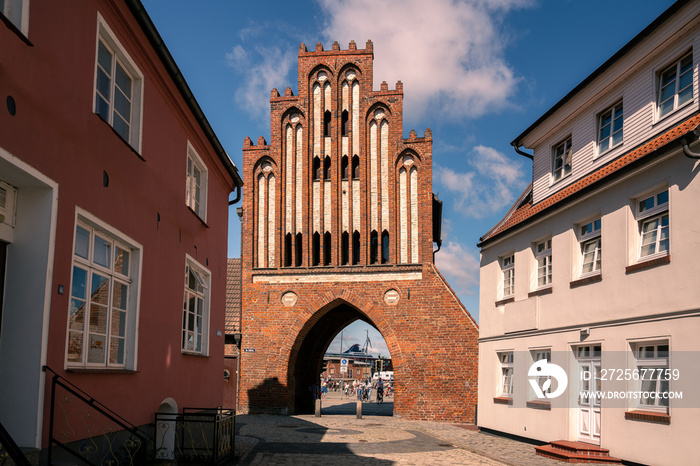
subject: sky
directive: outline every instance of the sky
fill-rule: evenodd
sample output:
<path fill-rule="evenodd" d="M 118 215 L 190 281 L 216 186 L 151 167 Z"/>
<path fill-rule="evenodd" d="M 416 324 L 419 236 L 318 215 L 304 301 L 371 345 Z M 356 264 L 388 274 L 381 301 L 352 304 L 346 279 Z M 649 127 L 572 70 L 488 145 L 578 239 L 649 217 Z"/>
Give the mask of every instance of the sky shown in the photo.
<path fill-rule="evenodd" d="M 414 128 L 420 138 L 429 127 L 433 135 L 433 190 L 443 202 L 442 248 L 436 255 L 436 265 L 472 316 L 479 321 L 479 238 L 497 223 L 531 181 L 531 161 L 515 153 L 509 142 L 513 140 L 673 3 L 669 0 L 331 0 L 260 1 L 204 0 L 195 3 L 182 0 L 142 0 L 147 10 L 213 128 L 234 163 L 241 167 L 243 139 L 247 136 L 256 141 L 259 135 L 270 141 L 270 92 L 274 87 L 282 94 L 288 85 L 297 96 L 297 55 L 301 42 L 311 51 L 319 41 L 327 51 L 336 40 L 344 51 L 353 39 L 361 49 L 371 39 L 374 46 L 374 90 L 385 80 L 393 90 L 398 79 L 404 84 L 404 138 Z M 389 355 L 380 333 L 366 324 L 353 324 L 344 334 L 344 348 L 365 341 L 367 327 L 376 352 Z M 230 209 L 228 257 L 240 257 L 240 221 Z M 337 351 L 339 337 L 328 349 Z"/>

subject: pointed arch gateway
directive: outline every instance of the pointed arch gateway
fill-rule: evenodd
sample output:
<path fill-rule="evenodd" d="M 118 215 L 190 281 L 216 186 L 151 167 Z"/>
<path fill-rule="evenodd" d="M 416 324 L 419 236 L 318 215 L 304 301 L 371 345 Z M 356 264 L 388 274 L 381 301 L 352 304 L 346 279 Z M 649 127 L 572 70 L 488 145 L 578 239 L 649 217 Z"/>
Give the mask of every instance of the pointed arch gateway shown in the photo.
<path fill-rule="evenodd" d="M 385 83 L 373 91 L 373 44 L 369 40 L 364 50 L 352 41 L 348 49 L 339 54 L 336 46 L 325 52 L 320 42 L 313 52 L 301 44 L 299 54 L 299 92 L 271 93 L 271 144 L 259 137 L 257 146 L 247 137 L 243 150 L 244 172 L 241 255 L 241 380 L 238 403 L 242 412 L 281 414 L 309 411 L 313 399 L 307 387 L 319 380 L 324 351 L 338 331 L 355 319 L 371 323 L 385 338 L 395 366 L 394 413 L 407 418 L 467 422 L 475 422 L 477 396 L 478 326 L 435 267 L 431 241 L 435 243 L 434 224 L 432 181 L 433 137 L 428 128 L 422 137 L 411 131 L 408 138 L 403 137 L 403 83 L 397 82 L 394 90 Z M 269 177 L 263 185 L 251 169 L 266 156 L 276 165 L 274 184 Z M 264 186 L 268 193 L 256 197 L 255 186 Z M 275 237 L 266 247 L 258 241 Z M 255 212 L 271 212 L 261 219 Z M 268 254 L 267 263 L 255 260 Z M 263 222 L 272 215 L 275 224 Z"/>
<path fill-rule="evenodd" d="M 329 293 L 318 303 L 320 307 L 314 312 L 304 314 L 305 320 L 300 317 L 292 327 L 280 353 L 281 359 L 288 355 L 287 366 L 287 384 L 289 396 L 289 414 L 305 414 L 314 412 L 314 403 L 309 390 L 310 385 L 318 384 L 318 375 L 321 371 L 324 355 L 328 347 L 338 332 L 356 320 L 360 320 L 373 326 L 382 334 L 389 350 L 395 368 L 400 368 L 403 360 L 400 347 L 393 328 L 380 310 L 375 307 L 368 301 L 353 293 L 346 292 L 338 296 L 334 293 Z M 394 397 L 394 403 L 401 403 L 401 393 Z"/>

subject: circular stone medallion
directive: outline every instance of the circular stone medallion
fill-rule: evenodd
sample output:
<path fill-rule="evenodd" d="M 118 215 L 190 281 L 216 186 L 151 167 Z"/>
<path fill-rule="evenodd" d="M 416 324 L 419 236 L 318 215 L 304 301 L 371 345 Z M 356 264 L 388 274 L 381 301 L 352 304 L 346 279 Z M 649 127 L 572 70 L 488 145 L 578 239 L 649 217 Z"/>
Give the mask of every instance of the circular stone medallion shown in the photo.
<path fill-rule="evenodd" d="M 384 296 L 384 300 L 386 304 L 393 305 L 397 304 L 399 302 L 400 296 L 398 291 L 394 289 L 390 289 L 385 292 Z"/>
<path fill-rule="evenodd" d="M 292 291 L 288 291 L 282 295 L 281 300 L 282 304 L 286 307 L 291 307 L 295 305 L 298 299 L 297 295 L 293 292 Z"/>

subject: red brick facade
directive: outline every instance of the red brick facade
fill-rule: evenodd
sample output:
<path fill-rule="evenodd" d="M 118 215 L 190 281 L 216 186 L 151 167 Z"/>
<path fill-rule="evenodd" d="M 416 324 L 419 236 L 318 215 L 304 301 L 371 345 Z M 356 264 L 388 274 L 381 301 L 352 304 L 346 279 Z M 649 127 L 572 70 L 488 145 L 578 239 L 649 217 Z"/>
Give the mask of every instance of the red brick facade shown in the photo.
<path fill-rule="evenodd" d="M 403 138 L 403 86 L 399 81 L 393 91 L 383 82 L 379 91 L 373 91 L 373 46 L 369 40 L 365 49 L 358 50 L 354 42 L 344 51 L 334 42 L 332 50 L 324 51 L 320 44 L 310 53 L 302 43 L 299 52 L 297 97 L 288 87 L 282 96 L 274 89 L 271 98 L 271 141 L 269 146 L 261 136 L 255 146 L 247 137 L 243 149 L 244 194 L 242 236 L 242 266 L 243 298 L 240 408 L 244 411 L 288 414 L 312 411 L 313 404 L 309 386 L 318 382 L 325 351 L 333 338 L 346 325 L 358 319 L 371 323 L 382 333 L 390 350 L 395 373 L 395 414 L 410 418 L 473 422 L 477 389 L 478 326 L 434 267 L 432 227 L 432 134 L 429 128 L 421 139 L 412 130 L 408 138 Z"/>

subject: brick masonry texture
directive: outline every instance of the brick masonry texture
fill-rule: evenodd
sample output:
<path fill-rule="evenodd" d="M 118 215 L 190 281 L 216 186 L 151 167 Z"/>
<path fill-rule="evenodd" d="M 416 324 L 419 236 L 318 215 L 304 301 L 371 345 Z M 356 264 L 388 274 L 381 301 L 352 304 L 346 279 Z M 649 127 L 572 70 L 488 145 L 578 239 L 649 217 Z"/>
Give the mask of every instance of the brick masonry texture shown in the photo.
<path fill-rule="evenodd" d="M 395 370 L 395 415 L 411 419 L 473 422 L 477 397 L 478 327 L 433 264 L 432 211 L 432 134 L 429 128 L 421 138 L 413 130 L 403 139 L 403 85 L 399 81 L 393 91 L 383 82 L 378 92 L 373 90 L 373 44 L 368 40 L 365 49 L 358 49 L 352 41 L 347 51 L 334 44 L 332 50 L 324 51 L 320 44 L 311 52 L 302 44 L 299 50 L 298 97 L 288 87 L 282 96 L 276 89 L 271 92 L 271 141 L 244 139 L 242 172 L 244 179 L 242 231 L 242 333 L 240 411 L 254 413 L 295 414 L 313 411 L 313 403 L 308 386 L 318 382 L 324 352 L 336 334 L 346 325 L 358 319 L 374 324 L 386 340 Z M 342 197 L 341 166 L 342 149 L 357 146 L 341 142 L 341 84 L 351 69 L 360 85 L 359 122 L 349 121 L 348 128 L 359 127 L 359 135 L 348 130 L 348 137 L 359 142 L 359 157 L 359 205 L 352 203 L 349 218 L 354 219 L 359 208 L 360 226 L 353 219 L 352 230 L 360 233 L 359 264 L 341 266 Z M 370 264 L 370 201 L 369 163 L 369 123 L 378 108 L 384 110 L 388 124 L 389 193 L 378 195 L 379 209 L 388 197 L 389 224 L 380 221 L 390 238 L 388 262 Z M 331 118 L 329 136 L 323 138 L 323 154 L 331 157 L 330 181 L 322 184 L 330 186 L 331 212 L 314 213 L 312 171 L 314 139 L 313 86 L 321 69 L 331 84 Z M 411 155 L 418 170 L 417 195 L 418 237 L 407 241 L 419 241 L 417 263 L 399 264 L 399 175 L 404 155 Z M 263 163 L 276 182 L 274 205 L 275 221 L 274 242 L 259 238 L 257 178 Z M 302 179 L 301 190 L 291 189 L 292 196 L 301 191 L 303 202 L 287 202 L 285 128 L 290 121 L 303 127 L 301 178 L 292 171 L 293 184 Z M 299 204 L 302 210 L 301 231 L 295 230 L 293 256 L 297 254 L 296 233 L 302 233 L 300 266 L 284 267 L 287 205 L 296 219 Z M 312 266 L 314 215 L 320 215 L 324 230 L 332 233 L 330 265 Z M 273 248 L 275 261 L 257 269 L 257 254 L 268 256 L 268 245 Z M 384 300 L 388 290 L 398 291 L 399 301 Z M 296 282 L 288 279 L 293 274 L 302 275 Z M 334 277 L 324 282 L 324 275 Z"/>

